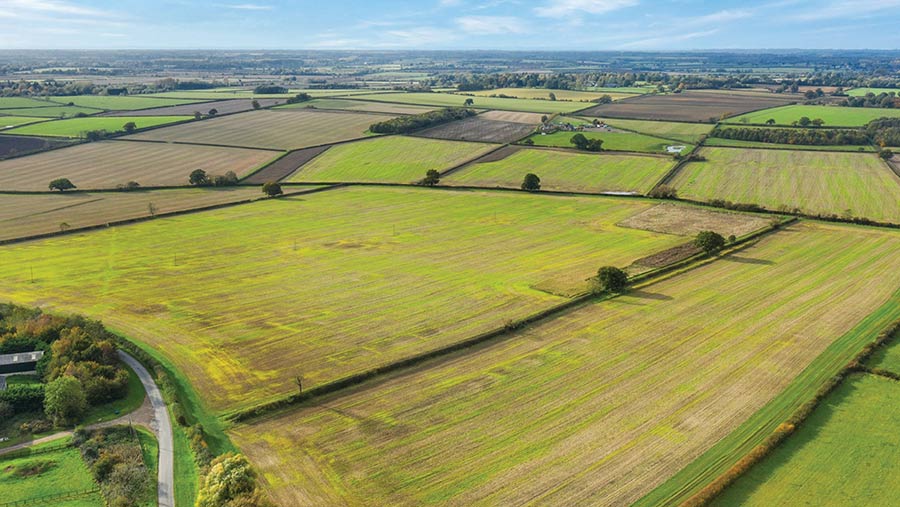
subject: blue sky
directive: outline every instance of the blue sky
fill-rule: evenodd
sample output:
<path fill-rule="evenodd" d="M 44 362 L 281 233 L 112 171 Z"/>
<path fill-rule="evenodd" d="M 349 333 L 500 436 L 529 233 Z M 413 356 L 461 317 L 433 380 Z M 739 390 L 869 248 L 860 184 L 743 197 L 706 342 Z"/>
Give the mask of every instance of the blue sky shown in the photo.
<path fill-rule="evenodd" d="M 39 48 L 237 48 L 284 49 L 396 49 L 661 50 L 751 48 L 900 48 L 900 0 L 823 0 L 721 1 L 673 0 L 427 0 L 415 1 L 375 0 L 319 0 L 315 1 L 243 0 L 208 2 L 184 0 L 139 1 L 133 0 L 0 0 L 0 49 Z"/>

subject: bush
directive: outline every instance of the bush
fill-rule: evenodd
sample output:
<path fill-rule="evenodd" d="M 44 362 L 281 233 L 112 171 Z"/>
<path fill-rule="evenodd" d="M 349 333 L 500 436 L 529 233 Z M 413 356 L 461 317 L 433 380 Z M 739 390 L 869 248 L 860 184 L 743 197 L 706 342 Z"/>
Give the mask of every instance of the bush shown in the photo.
<path fill-rule="evenodd" d="M 648 197 L 660 199 L 677 199 L 677 191 L 674 187 L 667 185 L 660 185 L 655 187 L 648 193 Z"/>
<path fill-rule="evenodd" d="M 257 476 L 250 464 L 242 454 L 227 453 L 214 459 L 206 476 L 203 480 L 197 495 L 196 506 L 201 507 L 244 507 L 265 506 L 269 505 L 256 484 Z"/>
<path fill-rule="evenodd" d="M 619 268 L 610 266 L 600 267 L 596 278 L 598 290 L 614 293 L 621 292 L 627 286 L 628 280 L 628 276 L 626 272 Z"/>
<path fill-rule="evenodd" d="M 5 390 L 0 392 L 0 403 L 4 403 L 9 405 L 14 413 L 22 413 L 38 411 L 42 409 L 44 404 L 44 386 L 39 384 L 37 385 L 11 385 Z"/>
<path fill-rule="evenodd" d="M 530 173 L 525 176 L 522 184 L 521 185 L 521 190 L 532 191 L 536 191 L 540 190 L 541 186 L 541 181 L 539 177 L 532 173 Z"/>
<path fill-rule="evenodd" d="M 46 385 L 44 400 L 44 409 L 47 416 L 53 420 L 55 424 L 60 426 L 72 424 L 80 420 L 87 408 L 87 400 L 81 382 L 73 376 L 64 375 Z"/>

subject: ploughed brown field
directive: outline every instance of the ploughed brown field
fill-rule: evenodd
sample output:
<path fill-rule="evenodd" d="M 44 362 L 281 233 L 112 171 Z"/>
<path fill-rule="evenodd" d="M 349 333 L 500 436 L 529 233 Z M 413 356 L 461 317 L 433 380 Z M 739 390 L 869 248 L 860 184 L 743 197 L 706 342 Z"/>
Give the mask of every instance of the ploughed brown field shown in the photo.
<path fill-rule="evenodd" d="M 657 95 L 646 95 L 593 107 L 578 114 L 584 116 L 631 118 L 653 120 L 664 120 L 702 122 L 715 121 L 724 115 L 733 116 L 756 110 L 783 105 L 799 100 L 796 96 L 789 96 L 759 92 L 751 93 L 745 92 L 687 91 L 679 94 Z"/>
<path fill-rule="evenodd" d="M 501 121 L 486 119 L 479 116 L 456 121 L 433 127 L 416 133 L 417 136 L 439 139 L 466 141 L 478 141 L 494 143 L 509 143 L 521 139 L 534 131 L 536 125 L 511 121 Z"/>
<path fill-rule="evenodd" d="M 253 110 L 252 99 L 235 99 L 188 104 L 149 109 L 129 111 L 114 111 L 101 114 L 97 116 L 168 116 L 193 115 L 196 111 L 206 115 L 212 109 L 216 109 L 218 115 L 228 114 Z M 261 98 L 257 100 L 262 108 L 286 103 L 286 99 Z"/>
<path fill-rule="evenodd" d="M 66 139 L 55 139 L 38 137 L 7 135 L 0 135 L 0 159 L 24 154 L 38 152 L 70 143 Z"/>

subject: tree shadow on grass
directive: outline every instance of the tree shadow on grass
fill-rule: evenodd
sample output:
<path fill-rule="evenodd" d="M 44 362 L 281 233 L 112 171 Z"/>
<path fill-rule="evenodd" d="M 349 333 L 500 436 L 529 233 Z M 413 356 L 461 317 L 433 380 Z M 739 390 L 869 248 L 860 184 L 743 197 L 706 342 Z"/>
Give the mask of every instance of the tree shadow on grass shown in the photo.
<path fill-rule="evenodd" d="M 658 293 L 654 293 L 646 291 L 640 290 L 632 290 L 627 293 L 627 295 L 640 299 L 646 299 L 658 301 L 669 301 L 675 299 L 672 297 L 664 294 Z"/>
<path fill-rule="evenodd" d="M 746 264 L 765 265 L 771 265 L 776 264 L 772 261 L 763 259 L 757 259 L 746 257 L 742 257 L 734 255 L 730 255 L 722 258 L 723 260 L 740 263 Z"/>

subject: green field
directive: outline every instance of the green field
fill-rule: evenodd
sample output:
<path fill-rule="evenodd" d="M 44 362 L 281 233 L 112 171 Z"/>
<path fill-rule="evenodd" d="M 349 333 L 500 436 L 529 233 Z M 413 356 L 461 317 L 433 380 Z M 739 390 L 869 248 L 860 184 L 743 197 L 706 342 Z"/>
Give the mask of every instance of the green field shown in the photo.
<path fill-rule="evenodd" d="M 334 146 L 307 163 L 286 180 L 292 182 L 388 182 L 411 183 L 421 180 L 429 169 L 442 171 L 475 158 L 497 147 L 496 145 L 396 136 L 389 136 Z"/>
<path fill-rule="evenodd" d="M 611 93 L 645 94 L 654 92 L 657 88 L 654 86 L 634 86 L 630 87 L 588 87 L 587 90 Z"/>
<path fill-rule="evenodd" d="M 49 98 L 54 102 L 67 105 L 71 103 L 76 106 L 95 109 L 110 110 L 135 110 L 178 105 L 187 104 L 197 101 L 186 99 L 176 99 L 156 98 L 141 96 L 112 96 L 90 95 L 80 95 L 78 96 L 61 96 Z"/>
<path fill-rule="evenodd" d="M 319 109 L 332 109 L 356 111 L 369 112 L 379 112 L 395 114 L 418 114 L 430 111 L 435 109 L 434 107 L 376 102 L 335 98 L 323 98 L 300 103 L 279 106 L 275 109 L 300 109 L 313 107 Z"/>
<path fill-rule="evenodd" d="M 848 96 L 864 96 L 869 93 L 874 93 L 872 94 L 878 95 L 882 93 L 893 93 L 896 95 L 900 95 L 900 89 L 894 88 L 856 88 L 845 91 Z"/>
<path fill-rule="evenodd" d="M 71 118 L 80 113 L 87 115 L 93 115 L 102 112 L 101 110 L 72 106 L 52 106 L 48 107 L 37 107 L 17 109 L 6 109 L 1 112 L 6 115 L 25 116 L 47 118 Z"/>
<path fill-rule="evenodd" d="M 586 279 L 601 265 L 626 266 L 641 257 L 681 244 L 685 238 L 613 225 L 652 206 L 652 202 L 631 199 L 544 196 L 490 191 L 440 191 L 406 188 L 348 188 L 187 215 L 0 248 L 0 298 L 103 318 L 106 325 L 163 351 L 216 411 L 245 407 L 295 391 L 294 376 L 302 375 L 307 388 L 472 336 L 562 301 L 587 287 Z"/>
<path fill-rule="evenodd" d="M 873 146 L 869 145 L 864 146 L 850 145 L 830 145 L 826 146 L 814 145 L 801 145 L 770 143 L 763 142 L 738 140 L 713 137 L 708 137 L 704 144 L 705 146 L 722 147 L 751 148 L 762 148 L 811 151 L 833 151 L 856 152 L 875 152 L 876 150 Z"/>
<path fill-rule="evenodd" d="M 868 363 L 871 367 L 884 369 L 896 373 L 900 374 L 900 335 L 896 335 L 891 342 L 879 349 L 873 354 Z"/>
<path fill-rule="evenodd" d="M 333 97 L 359 95 L 377 93 L 373 90 L 345 89 L 292 89 L 286 94 L 255 94 L 252 90 L 228 88 L 230 89 L 199 90 L 177 91 L 157 93 L 148 95 L 148 97 L 155 97 L 193 100 L 224 100 L 238 98 L 288 98 L 293 97 L 302 92 L 307 93 L 314 97 Z"/>
<path fill-rule="evenodd" d="M 728 118 L 726 122 L 731 124 L 740 123 L 757 124 L 763 124 L 769 119 L 774 119 L 778 125 L 790 125 L 804 116 L 813 119 L 822 119 L 825 126 L 837 126 L 854 127 L 863 126 L 872 120 L 884 117 L 900 117 L 900 109 L 870 108 L 857 108 L 833 106 L 798 105 L 788 105 L 749 113 L 732 118 Z"/>
<path fill-rule="evenodd" d="M 35 99 L 26 97 L 0 97 L 0 109 L 25 108 L 29 108 L 49 106 L 58 105 L 46 100 Z"/>
<path fill-rule="evenodd" d="M 624 151 L 650 153 L 666 153 L 666 147 L 679 144 L 677 142 L 641 134 L 629 132 L 600 132 L 586 131 L 580 133 L 589 139 L 599 139 L 603 141 L 602 149 L 613 151 Z M 570 141 L 577 132 L 566 132 L 562 131 L 549 134 L 535 134 L 529 137 L 533 142 L 535 146 L 574 148 Z M 691 150 L 693 146 L 687 145 L 685 153 Z"/>
<path fill-rule="evenodd" d="M 0 116 L 0 130 L 21 125 L 39 122 L 48 120 L 47 118 L 33 117 Z"/>
<path fill-rule="evenodd" d="M 807 223 L 789 227 L 744 250 L 670 278 L 638 288 L 617 298 L 586 304 L 479 349 L 460 352 L 419 368 L 232 429 L 234 442 L 258 463 L 275 499 L 283 505 L 342 505 L 346 504 L 415 505 L 434 503 L 461 505 L 630 505 L 711 447 L 772 400 L 805 368 L 869 314 L 885 305 L 900 283 L 900 272 L 891 269 L 900 259 L 900 232 Z M 900 317 L 896 294 L 884 318 Z M 790 402 L 802 403 L 809 395 L 804 390 Z M 784 419 L 776 412 L 759 426 Z M 876 335 L 883 319 L 865 328 Z M 826 378 L 834 373 L 829 366 L 819 369 Z M 844 354 L 823 354 L 847 362 Z"/>
<path fill-rule="evenodd" d="M 571 112 L 591 106 L 585 103 L 542 100 L 492 98 L 484 97 L 472 97 L 454 94 L 438 93 L 385 93 L 360 95 L 353 97 L 364 100 L 447 107 L 463 107 L 466 99 L 473 99 L 474 103 L 471 107 L 479 109 L 491 109 L 546 113 L 556 113 Z"/>
<path fill-rule="evenodd" d="M 604 119 L 608 124 L 615 128 L 627 130 L 689 144 L 696 144 L 702 136 L 709 133 L 712 128 L 710 124 L 704 124 L 640 120 L 617 119 Z"/>
<path fill-rule="evenodd" d="M 704 148 L 701 152 L 708 161 L 689 163 L 680 170 L 672 182 L 681 197 L 705 201 L 716 198 L 742 203 L 758 204 L 772 210 L 798 208 L 807 214 L 845 214 L 848 209 L 853 216 L 888 222 L 900 223 L 900 180 L 875 154 L 724 148 Z"/>
<path fill-rule="evenodd" d="M 83 137 L 85 132 L 95 130 L 106 130 L 110 132 L 122 131 L 125 124 L 129 122 L 134 122 L 139 130 L 140 129 L 194 119 L 188 116 L 145 116 L 141 117 L 99 117 L 77 118 L 45 122 L 23 126 L 6 131 L 5 133 L 14 134 L 60 137 Z"/>
<path fill-rule="evenodd" d="M 453 173 L 443 180 L 442 184 L 519 188 L 525 175 L 533 172 L 541 178 L 542 189 L 548 190 L 594 192 L 626 192 L 647 193 L 672 166 L 671 158 L 614 154 L 587 154 L 554 150 L 522 149 L 501 160 L 475 164 Z"/>
<path fill-rule="evenodd" d="M 824 507 L 837 507 L 853 505 L 892 505 L 900 496 L 900 481 L 891 479 L 900 471 L 897 455 L 900 437 L 896 429 L 900 422 L 900 382 L 873 375 L 856 375 L 849 378 L 827 397 L 795 433 L 790 436 L 770 454 L 741 477 L 711 504 L 721 507 L 735 506 L 812 505 Z"/>
<path fill-rule="evenodd" d="M 39 453 L 24 457 L 12 458 L 0 457 L 0 489 L 3 493 L 2 502 L 12 502 L 26 500 L 38 497 L 91 489 L 97 487 L 77 448 L 67 447 L 50 452 Z M 66 507 L 100 507 L 106 505 L 99 492 L 66 501 L 54 501 L 43 505 L 58 505 Z M 57 440 L 37 447 L 35 449 L 54 447 L 64 444 L 67 440 Z M 30 474 L 29 470 L 39 472 Z"/>
<path fill-rule="evenodd" d="M 609 95 L 614 100 L 616 100 L 634 95 L 620 92 L 606 91 L 587 91 L 563 90 L 540 88 L 500 88 L 498 89 L 491 89 L 469 92 L 458 92 L 462 95 L 470 95 L 478 97 L 489 97 L 493 95 L 504 95 L 517 98 L 524 99 L 549 100 L 549 96 L 552 92 L 558 101 L 592 102 L 605 95 Z M 586 103 L 583 107 L 587 107 Z"/>

